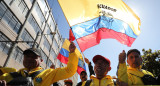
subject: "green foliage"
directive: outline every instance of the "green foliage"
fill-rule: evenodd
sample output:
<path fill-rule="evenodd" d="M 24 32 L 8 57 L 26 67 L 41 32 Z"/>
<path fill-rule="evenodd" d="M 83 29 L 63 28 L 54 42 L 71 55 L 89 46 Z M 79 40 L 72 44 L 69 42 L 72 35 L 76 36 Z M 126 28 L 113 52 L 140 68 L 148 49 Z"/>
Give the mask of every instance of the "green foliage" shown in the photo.
<path fill-rule="evenodd" d="M 151 49 L 148 50 L 142 49 L 143 54 L 142 57 L 143 62 L 142 63 L 142 69 L 144 69 L 150 71 L 152 73 L 153 73 L 154 76 L 158 76 L 160 73 L 160 50 L 157 50 L 153 52 L 152 51 Z"/>

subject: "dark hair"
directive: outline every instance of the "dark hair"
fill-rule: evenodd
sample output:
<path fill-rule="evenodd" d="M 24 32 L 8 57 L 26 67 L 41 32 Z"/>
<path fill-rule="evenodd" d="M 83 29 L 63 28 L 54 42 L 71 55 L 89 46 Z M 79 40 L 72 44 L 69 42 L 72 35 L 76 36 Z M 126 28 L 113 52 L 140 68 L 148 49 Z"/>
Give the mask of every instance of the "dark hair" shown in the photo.
<path fill-rule="evenodd" d="M 139 50 L 135 49 L 130 49 L 127 53 L 127 58 L 129 54 L 133 52 L 137 52 L 140 56 L 141 55 Z"/>
<path fill-rule="evenodd" d="M 87 75 L 86 71 L 82 71 L 80 74 L 81 76 L 83 72 L 84 73 Z"/>
<path fill-rule="evenodd" d="M 70 82 L 65 82 L 65 84 L 70 84 L 72 86 L 72 83 Z"/>

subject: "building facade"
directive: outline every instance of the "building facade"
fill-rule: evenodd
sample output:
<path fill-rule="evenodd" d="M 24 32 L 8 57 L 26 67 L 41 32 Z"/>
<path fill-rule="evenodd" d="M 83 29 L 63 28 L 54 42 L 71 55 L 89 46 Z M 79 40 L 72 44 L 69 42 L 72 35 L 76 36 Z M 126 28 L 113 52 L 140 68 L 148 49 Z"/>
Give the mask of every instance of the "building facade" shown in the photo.
<path fill-rule="evenodd" d="M 23 50 L 28 49 L 26 48 L 36 47 L 40 48 L 42 52 L 42 56 L 43 62 L 41 65 L 44 69 L 49 68 L 51 64 L 53 64 L 57 67 L 55 68 L 67 66 L 63 64 L 56 58 L 63 44 L 63 40 L 53 16 L 53 12 L 52 9 L 47 0 L 0 0 L 0 60 L 0 65 L 3 66 L 12 67 L 17 69 L 18 70 L 23 67 L 22 60 L 23 62 Z M 77 72 L 73 77 L 69 78 L 74 82 L 74 86 L 77 82 L 78 78 L 77 79 L 78 75 Z M 63 86 L 63 81 L 62 79 L 59 83 Z"/>

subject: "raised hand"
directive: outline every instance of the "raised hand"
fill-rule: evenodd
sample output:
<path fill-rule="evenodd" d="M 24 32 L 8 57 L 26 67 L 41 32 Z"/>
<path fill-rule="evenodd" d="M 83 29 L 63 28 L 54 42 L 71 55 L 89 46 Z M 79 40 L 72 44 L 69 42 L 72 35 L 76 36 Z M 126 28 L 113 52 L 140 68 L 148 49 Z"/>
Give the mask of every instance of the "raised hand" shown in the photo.
<path fill-rule="evenodd" d="M 90 63 L 88 59 L 86 58 L 84 58 L 85 61 L 88 65 Z"/>
<path fill-rule="evenodd" d="M 73 53 L 75 51 L 76 47 L 74 43 L 72 41 L 69 47 L 70 53 Z"/>
<path fill-rule="evenodd" d="M 124 63 L 126 59 L 126 54 L 124 49 L 122 52 L 122 53 L 119 54 L 119 63 Z"/>

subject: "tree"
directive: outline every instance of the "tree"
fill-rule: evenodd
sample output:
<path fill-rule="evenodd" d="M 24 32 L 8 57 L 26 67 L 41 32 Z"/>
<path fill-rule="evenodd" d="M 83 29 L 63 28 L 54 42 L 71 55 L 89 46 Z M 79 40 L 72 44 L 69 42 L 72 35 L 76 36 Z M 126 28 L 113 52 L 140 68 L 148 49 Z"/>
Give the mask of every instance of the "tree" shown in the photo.
<path fill-rule="evenodd" d="M 142 49 L 143 54 L 142 57 L 142 69 L 144 69 L 150 71 L 152 74 L 153 72 L 153 74 L 156 78 L 160 73 L 160 50 L 157 50 L 153 52 L 152 51 L 151 49 L 148 50 Z"/>

